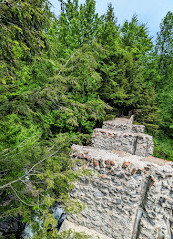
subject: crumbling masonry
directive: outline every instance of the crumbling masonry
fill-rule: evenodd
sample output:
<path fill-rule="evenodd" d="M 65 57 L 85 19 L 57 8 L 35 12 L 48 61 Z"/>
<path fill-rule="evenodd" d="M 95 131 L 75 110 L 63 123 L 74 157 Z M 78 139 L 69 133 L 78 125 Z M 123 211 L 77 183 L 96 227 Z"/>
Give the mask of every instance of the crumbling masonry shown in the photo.
<path fill-rule="evenodd" d="M 151 136 L 144 134 L 144 126 L 137 125 L 133 125 L 132 119 L 118 118 L 116 120 L 104 122 L 102 129 L 94 129 L 92 142 L 94 147 L 86 147 L 77 145 L 73 145 L 73 157 L 80 159 L 83 163 L 76 165 L 76 170 L 83 167 L 93 170 L 92 177 L 82 176 L 71 194 L 71 198 L 77 198 L 86 205 L 81 213 L 76 215 L 69 215 L 63 226 L 63 229 L 71 228 L 79 232 L 84 231 L 96 239 L 98 234 L 103 239 L 109 239 L 113 238 L 120 239 L 173 239 L 173 162 L 163 160 L 152 157 L 153 151 L 153 142 Z"/>

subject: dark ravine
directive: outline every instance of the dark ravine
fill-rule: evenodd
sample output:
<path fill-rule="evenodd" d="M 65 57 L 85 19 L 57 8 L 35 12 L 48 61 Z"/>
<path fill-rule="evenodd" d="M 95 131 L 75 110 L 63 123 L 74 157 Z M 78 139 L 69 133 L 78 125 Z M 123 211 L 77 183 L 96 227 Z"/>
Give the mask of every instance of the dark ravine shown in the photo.
<path fill-rule="evenodd" d="M 1 235 L 5 238 L 9 239 L 13 233 L 15 236 L 15 237 L 19 239 L 19 238 L 23 239 L 28 238 L 32 238 L 34 234 L 33 229 L 32 231 L 32 226 L 22 222 L 22 218 L 19 214 L 17 217 L 11 217 L 6 219 L 0 223 L 0 235 Z M 63 222 L 66 218 L 66 214 L 62 208 L 61 206 L 57 206 L 52 209 L 50 209 L 54 217 L 57 221 L 57 230 L 59 230 L 60 229 Z M 41 225 L 41 223 L 42 223 L 38 217 L 36 217 L 35 220 L 36 221 Z"/>

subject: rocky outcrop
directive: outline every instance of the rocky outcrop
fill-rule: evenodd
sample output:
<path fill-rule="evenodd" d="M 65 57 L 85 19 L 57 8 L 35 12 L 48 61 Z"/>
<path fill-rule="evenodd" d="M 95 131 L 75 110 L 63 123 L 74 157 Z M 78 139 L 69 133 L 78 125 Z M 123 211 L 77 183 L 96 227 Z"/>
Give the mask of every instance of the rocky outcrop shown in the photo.
<path fill-rule="evenodd" d="M 76 183 L 75 188 L 71 193 L 71 197 L 79 200 L 86 205 L 80 214 L 74 215 L 68 215 L 68 221 L 72 222 L 72 228 L 76 229 L 80 227 L 93 231 L 93 238 L 96 238 L 96 234 L 99 233 L 104 237 L 120 239 L 157 239 L 161 238 L 168 239 L 172 238 L 173 230 L 173 163 L 162 159 L 158 159 L 151 156 L 153 145 L 151 136 L 143 134 L 143 127 L 133 126 L 131 122 L 127 125 L 128 119 L 123 119 L 121 124 L 119 123 L 121 119 L 118 120 L 105 122 L 103 129 L 95 129 L 93 136 L 93 147 L 88 147 L 73 145 L 73 158 L 78 159 L 75 170 L 85 167 L 92 172 L 91 176 L 84 176 Z M 118 123 L 122 131 L 118 130 Z M 112 127 L 110 130 L 106 127 Z"/>

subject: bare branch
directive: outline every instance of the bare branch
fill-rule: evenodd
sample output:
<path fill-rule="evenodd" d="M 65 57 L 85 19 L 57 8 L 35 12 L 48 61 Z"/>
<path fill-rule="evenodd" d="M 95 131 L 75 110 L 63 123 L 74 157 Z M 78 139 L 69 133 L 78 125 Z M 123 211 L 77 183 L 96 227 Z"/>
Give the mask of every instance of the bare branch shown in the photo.
<path fill-rule="evenodd" d="M 11 189 L 12 189 L 16 196 L 19 200 L 20 201 L 26 205 L 28 206 L 32 206 L 32 207 L 37 205 L 32 204 L 29 204 L 22 200 L 19 196 L 14 188 L 10 185 Z"/>
<path fill-rule="evenodd" d="M 76 52 L 71 55 L 71 56 L 67 61 L 65 64 L 64 66 L 63 64 L 63 66 L 60 70 L 57 76 L 59 76 L 61 73 L 63 68 L 65 68 L 70 60 L 71 60 L 72 57 L 73 58 L 76 53 L 80 51 L 80 47 Z"/>
<path fill-rule="evenodd" d="M 17 179 L 10 182 L 4 185 L 0 186 L 0 189 L 3 189 L 7 187 L 11 187 L 11 185 L 19 181 L 19 179 L 22 183 L 21 179 L 22 179 L 27 176 L 29 176 L 33 169 L 40 164 L 46 160 L 52 157 L 58 153 L 61 149 L 63 146 L 63 144 L 59 149 L 50 155 L 41 160 L 30 168 L 30 170 L 29 170 L 22 176 Z M 65 145 L 66 145 L 72 140 L 70 139 L 71 140 L 67 141 Z"/>
<path fill-rule="evenodd" d="M 10 159 L 8 158 L 21 154 L 21 152 L 11 155 L 9 155 L 9 156 L 5 158 L 1 158 L 0 160 L 2 160 L 11 161 L 6 159 Z M 2 155 L 2 157 L 3 157 L 3 156 Z"/>
<path fill-rule="evenodd" d="M 23 143 L 29 139 L 34 137 L 38 137 L 36 136 L 32 136 L 27 138 L 19 144 L 16 148 L 9 152 L 4 155 L 0 156 L 2 157 L 0 160 L 4 157 L 10 154 L 15 151 L 19 148 L 22 147 Z M 3 152 L 0 152 L 0 154 L 3 154 Z M 10 157 L 13 156 L 12 154 Z M 18 153 L 17 152 L 17 154 L 18 154 Z"/>

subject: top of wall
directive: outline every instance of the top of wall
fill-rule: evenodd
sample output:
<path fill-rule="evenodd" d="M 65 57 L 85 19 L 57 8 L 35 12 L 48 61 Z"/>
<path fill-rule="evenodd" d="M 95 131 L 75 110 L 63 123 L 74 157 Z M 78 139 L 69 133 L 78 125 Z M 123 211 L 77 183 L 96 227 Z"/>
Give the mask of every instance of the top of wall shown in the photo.
<path fill-rule="evenodd" d="M 130 164 L 132 165 L 139 169 L 143 169 L 145 167 L 153 166 L 155 170 L 157 169 L 160 171 L 169 172 L 173 172 L 173 163 L 172 161 L 168 161 L 160 158 L 156 158 L 151 156 L 145 157 L 134 155 L 132 155 L 123 151 L 113 150 L 108 150 L 100 149 L 92 147 L 89 147 L 77 145 L 73 145 L 72 147 L 73 151 L 73 156 L 77 157 L 81 159 L 84 159 L 91 164 L 88 164 L 92 167 L 97 168 L 99 165 L 101 159 L 105 168 L 108 168 L 108 162 L 109 160 L 109 165 L 115 166 L 120 166 L 122 167 L 124 163 L 128 163 L 128 167 Z M 97 166 L 97 162 L 98 160 L 98 164 Z"/>
<path fill-rule="evenodd" d="M 117 131 L 128 132 L 140 133 L 144 133 L 145 126 L 141 125 L 134 125 L 133 122 L 134 117 L 133 116 L 130 118 L 122 118 L 124 117 L 118 118 L 113 119 L 115 120 L 110 120 L 103 122 L 103 124 L 102 128 L 105 129 L 109 129 Z"/>
<path fill-rule="evenodd" d="M 152 136 L 145 134 L 144 133 L 144 128 L 146 128 L 142 125 L 133 125 L 133 115 L 130 119 L 126 118 L 116 118 L 116 119 L 103 122 L 103 126 L 102 129 L 95 129 L 93 134 L 92 141 L 93 146 L 97 148 L 108 150 L 121 150 L 125 152 L 127 152 L 134 155 L 145 156 L 143 157 L 151 156 L 153 153 L 154 146 L 152 138 Z"/>

